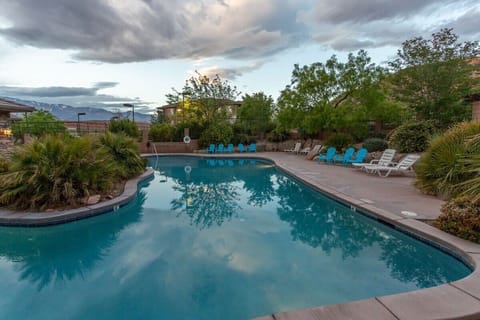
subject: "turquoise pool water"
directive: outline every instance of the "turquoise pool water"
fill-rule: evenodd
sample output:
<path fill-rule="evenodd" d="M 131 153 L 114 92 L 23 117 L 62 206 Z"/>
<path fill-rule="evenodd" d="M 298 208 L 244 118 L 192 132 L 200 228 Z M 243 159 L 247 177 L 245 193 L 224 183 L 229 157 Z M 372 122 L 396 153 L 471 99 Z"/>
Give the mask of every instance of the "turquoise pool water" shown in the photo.
<path fill-rule="evenodd" d="M 245 319 L 282 311 L 336 303 L 430 287 L 465 277 L 471 272 L 466 266 L 449 255 L 357 213 L 327 198 L 284 174 L 269 163 L 256 160 L 220 160 L 180 157 L 162 157 L 149 162 L 156 167 L 155 178 L 141 184 L 137 199 L 116 212 L 64 225 L 39 228 L 0 228 L 0 319 Z"/>

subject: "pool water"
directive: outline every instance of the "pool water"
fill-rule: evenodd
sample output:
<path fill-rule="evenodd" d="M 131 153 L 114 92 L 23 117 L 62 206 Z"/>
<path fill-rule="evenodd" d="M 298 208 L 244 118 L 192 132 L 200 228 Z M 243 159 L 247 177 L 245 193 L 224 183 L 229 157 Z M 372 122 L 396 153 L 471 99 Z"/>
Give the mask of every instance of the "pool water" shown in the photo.
<path fill-rule="evenodd" d="M 435 286 L 464 277 L 471 272 L 464 264 L 447 254 L 340 205 L 283 173 L 268 162 L 250 159 L 228 159 L 222 160 L 187 157 L 158 157 L 149 160 L 156 170 L 154 178 L 142 183 L 136 200 L 114 212 L 69 224 L 39 228 L 0 228 L 0 319 L 247 319 L 272 313 L 336 303 Z"/>

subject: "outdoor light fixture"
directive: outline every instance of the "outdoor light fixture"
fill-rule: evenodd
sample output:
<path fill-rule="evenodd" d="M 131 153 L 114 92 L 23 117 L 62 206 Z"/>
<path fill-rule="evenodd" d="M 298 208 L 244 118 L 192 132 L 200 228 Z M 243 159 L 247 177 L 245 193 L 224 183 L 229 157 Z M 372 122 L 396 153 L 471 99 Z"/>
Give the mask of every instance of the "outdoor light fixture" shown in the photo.
<path fill-rule="evenodd" d="M 84 112 L 80 112 L 78 113 L 77 114 L 77 134 L 79 134 L 80 130 L 80 116 L 86 115 L 86 113 Z"/>
<path fill-rule="evenodd" d="M 133 123 L 135 121 L 135 117 L 134 106 L 133 104 L 126 103 L 122 105 L 126 107 L 131 107 L 132 109 L 132 119 Z"/>

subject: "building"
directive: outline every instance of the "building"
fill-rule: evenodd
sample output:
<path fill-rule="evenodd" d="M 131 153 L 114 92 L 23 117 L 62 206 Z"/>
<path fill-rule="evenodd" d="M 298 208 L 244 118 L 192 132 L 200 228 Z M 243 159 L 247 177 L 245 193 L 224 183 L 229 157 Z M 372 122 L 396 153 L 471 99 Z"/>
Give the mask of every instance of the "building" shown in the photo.
<path fill-rule="evenodd" d="M 3 138 L 11 136 L 11 126 L 12 122 L 19 119 L 15 117 L 12 117 L 12 113 L 27 113 L 35 111 L 36 109 L 30 106 L 25 105 L 7 100 L 3 99 L 0 99 L 0 138 Z"/>
<path fill-rule="evenodd" d="M 181 107 L 182 103 L 180 102 L 178 103 L 165 105 L 157 108 L 158 119 L 162 119 L 167 123 L 174 125 L 182 119 L 182 111 Z M 227 119 L 232 123 L 236 122 L 238 108 L 242 105 L 242 101 L 222 100 L 218 100 L 218 103 L 222 105 L 222 108 L 226 111 Z M 185 105 L 188 106 L 194 104 L 190 101 L 185 101 Z"/>

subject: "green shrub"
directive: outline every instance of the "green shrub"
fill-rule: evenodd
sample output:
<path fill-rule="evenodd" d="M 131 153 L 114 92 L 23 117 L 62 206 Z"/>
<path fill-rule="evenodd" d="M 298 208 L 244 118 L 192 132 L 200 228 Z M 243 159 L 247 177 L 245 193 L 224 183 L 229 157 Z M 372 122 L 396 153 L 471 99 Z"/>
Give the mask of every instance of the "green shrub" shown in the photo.
<path fill-rule="evenodd" d="M 141 133 L 136 124 L 136 123 L 128 119 L 115 119 L 110 121 L 109 125 L 108 130 L 113 133 L 122 133 L 126 135 L 135 139 L 136 139 L 140 138 L 141 134 Z"/>
<path fill-rule="evenodd" d="M 342 133 L 338 133 L 331 136 L 325 141 L 325 146 L 328 147 L 334 147 L 338 150 L 344 149 L 348 147 L 353 145 L 354 142 L 352 136 L 347 134 Z"/>
<path fill-rule="evenodd" d="M 0 157 L 0 174 L 8 171 L 10 163 L 8 160 Z"/>
<path fill-rule="evenodd" d="M 226 124 L 216 125 L 211 125 L 205 130 L 202 133 L 199 140 L 199 147 L 203 148 L 207 146 L 211 143 L 217 144 L 221 143 L 226 144 L 231 143 L 233 136 L 233 130 L 230 125 Z"/>
<path fill-rule="evenodd" d="M 114 160 L 117 165 L 117 176 L 126 179 L 141 174 L 145 168 L 147 160 L 141 157 L 137 143 L 131 138 L 123 134 L 114 134 L 110 132 L 106 132 L 100 139 L 101 144 L 107 149 L 110 155 Z"/>
<path fill-rule="evenodd" d="M 169 124 L 165 123 L 161 123 L 159 124 L 155 124 L 150 127 L 148 135 L 149 135 L 149 139 L 155 142 L 160 142 L 173 141 L 174 136 L 176 131 L 175 127 Z"/>
<path fill-rule="evenodd" d="M 472 187 L 463 185 L 464 182 L 477 177 L 480 169 L 479 160 L 476 163 L 477 172 L 475 172 L 475 160 L 480 153 L 480 143 L 469 143 L 467 138 L 480 133 L 480 122 L 472 122 L 470 123 L 459 123 L 447 131 L 441 136 L 437 137 L 431 141 L 430 146 L 417 164 L 415 169 L 417 176 L 416 186 L 426 193 L 433 194 L 439 194 L 449 196 L 455 196 Z"/>
<path fill-rule="evenodd" d="M 0 180 L 0 204 L 20 209 L 42 209 L 62 206 L 73 206 L 79 203 L 80 199 L 99 192 L 110 190 L 116 180 L 116 163 L 107 150 L 91 136 L 86 136 L 79 138 L 71 138 L 67 136 L 45 136 L 15 150 L 12 156 L 11 165 L 8 172 L 1 175 Z"/>
<path fill-rule="evenodd" d="M 435 132 L 435 128 L 432 122 L 428 121 L 413 123 L 409 123 L 402 125 L 397 128 L 390 134 L 388 144 L 399 152 L 403 153 L 407 153 L 422 152 L 426 150 L 428 146 L 430 140 Z"/>
<path fill-rule="evenodd" d="M 444 231 L 464 239 L 478 243 L 480 243 L 480 202 L 473 202 L 469 197 L 461 197 L 463 198 L 452 199 L 442 206 L 442 213 L 436 220 L 434 224 L 435 226 Z"/>
<path fill-rule="evenodd" d="M 368 133 L 365 139 L 376 138 L 384 140 L 388 137 L 387 136 L 385 133 L 381 132 L 372 131 Z"/>
<path fill-rule="evenodd" d="M 382 151 L 388 148 L 388 145 L 386 141 L 382 139 L 378 138 L 368 138 L 370 139 L 366 139 L 363 143 L 363 148 L 365 148 L 369 151 L 368 152 Z"/>
<path fill-rule="evenodd" d="M 47 111 L 43 110 L 39 110 L 26 115 L 22 120 L 14 122 L 12 126 L 12 132 L 15 138 L 20 138 L 25 134 L 29 134 L 34 137 L 38 137 L 49 134 L 53 134 L 64 133 L 66 129 L 62 121 L 60 121 Z"/>

